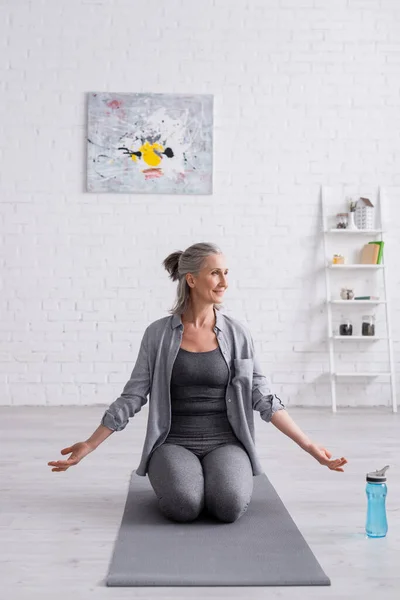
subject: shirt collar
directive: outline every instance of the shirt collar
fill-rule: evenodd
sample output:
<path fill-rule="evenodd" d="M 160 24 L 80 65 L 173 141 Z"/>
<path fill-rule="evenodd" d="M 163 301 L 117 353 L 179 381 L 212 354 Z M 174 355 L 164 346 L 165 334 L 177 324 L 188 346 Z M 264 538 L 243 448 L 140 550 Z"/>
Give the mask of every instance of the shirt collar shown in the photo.
<path fill-rule="evenodd" d="M 216 321 L 215 325 L 218 329 L 222 331 L 224 326 L 224 315 L 218 309 L 217 311 L 214 307 L 214 312 L 216 317 Z M 172 317 L 171 325 L 173 329 L 181 325 L 182 325 L 183 328 L 183 325 L 180 314 L 174 313 Z"/>

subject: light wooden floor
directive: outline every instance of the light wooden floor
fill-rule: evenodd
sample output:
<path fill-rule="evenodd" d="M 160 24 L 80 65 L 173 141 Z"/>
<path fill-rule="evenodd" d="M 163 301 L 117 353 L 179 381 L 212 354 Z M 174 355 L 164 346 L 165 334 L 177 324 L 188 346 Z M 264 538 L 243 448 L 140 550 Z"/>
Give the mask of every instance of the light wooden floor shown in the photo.
<path fill-rule="evenodd" d="M 345 456 L 349 461 L 344 473 L 333 472 L 322 466 L 272 425 L 264 423 L 255 412 L 256 443 L 265 471 L 332 583 L 331 587 L 179 587 L 107 588 L 104 582 L 125 503 L 130 472 L 138 466 L 146 427 L 147 407 L 132 419 L 124 431 L 112 434 L 101 446 L 78 465 L 60 473 L 53 472 L 46 462 L 61 458 L 60 449 L 87 438 L 98 425 L 105 407 L 0 407 L 0 426 L 2 445 L 0 469 L 1 502 L 0 527 L 1 598 L 16 600 L 26 599 L 59 600 L 147 598 L 174 599 L 233 598 L 348 599 L 353 598 L 389 600 L 400 599 L 400 416 L 387 409 L 343 409 L 334 415 L 327 409 L 289 409 L 291 416 L 312 439 L 328 448 L 335 457 Z M 364 532 L 366 509 L 365 472 L 379 468 L 389 463 L 387 509 L 389 531 L 385 539 L 368 539 Z"/>

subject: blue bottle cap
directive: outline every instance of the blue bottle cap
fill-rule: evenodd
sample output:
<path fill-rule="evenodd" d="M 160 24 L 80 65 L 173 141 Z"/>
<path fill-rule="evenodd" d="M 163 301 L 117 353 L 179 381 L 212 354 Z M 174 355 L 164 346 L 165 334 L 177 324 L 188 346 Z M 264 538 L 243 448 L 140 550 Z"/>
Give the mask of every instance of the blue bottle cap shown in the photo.
<path fill-rule="evenodd" d="M 385 467 L 380 470 L 375 470 L 377 471 L 367 473 L 366 478 L 367 481 L 381 483 L 379 482 L 384 482 L 386 481 L 386 477 L 385 475 L 386 471 L 389 467 L 389 465 L 386 465 Z"/>

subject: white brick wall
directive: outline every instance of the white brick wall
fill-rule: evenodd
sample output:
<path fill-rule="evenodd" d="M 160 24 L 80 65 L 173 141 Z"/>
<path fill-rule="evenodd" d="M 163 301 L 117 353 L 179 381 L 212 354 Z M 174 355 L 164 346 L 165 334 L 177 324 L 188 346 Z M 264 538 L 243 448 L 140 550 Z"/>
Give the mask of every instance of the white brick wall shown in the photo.
<path fill-rule="evenodd" d="M 226 312 L 249 324 L 265 371 L 270 372 L 282 399 L 289 405 L 330 405 L 329 389 L 323 375 L 329 365 L 325 342 L 324 285 L 320 239 L 319 184 L 337 186 L 339 199 L 349 190 L 374 199 L 378 185 L 385 185 L 389 193 L 390 230 L 387 257 L 398 256 L 400 248 L 399 100 L 400 82 L 400 4 L 394 0 L 214 0 L 190 1 L 66 0 L 0 1 L 1 54 L 1 239 L 0 402 L 4 404 L 109 404 L 120 394 L 134 363 L 142 333 L 149 322 L 168 314 L 176 291 L 160 264 L 167 254 L 199 241 L 213 241 L 223 248 L 230 266 L 230 287 L 225 300 Z M 215 99 L 214 192 L 212 196 L 186 196 L 91 194 L 85 192 L 86 93 L 90 91 L 212 93 Z M 390 404 L 389 386 L 379 381 L 372 385 L 341 385 L 338 391 L 338 405 Z M 393 259 L 391 278 L 393 330 L 396 364 L 400 364 L 400 271 Z M 374 351 L 375 360 L 384 361 L 383 346 Z M 347 345 L 342 353 L 350 362 L 356 360 Z"/>

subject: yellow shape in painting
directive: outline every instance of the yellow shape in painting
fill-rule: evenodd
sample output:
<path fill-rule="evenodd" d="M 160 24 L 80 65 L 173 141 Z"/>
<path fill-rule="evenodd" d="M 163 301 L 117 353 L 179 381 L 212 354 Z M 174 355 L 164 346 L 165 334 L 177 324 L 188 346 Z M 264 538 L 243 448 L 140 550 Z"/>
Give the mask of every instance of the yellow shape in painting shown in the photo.
<path fill-rule="evenodd" d="M 147 141 L 141 146 L 140 150 L 142 154 L 142 157 L 146 164 L 152 167 L 155 167 L 159 165 L 161 161 L 161 157 L 153 151 L 158 150 L 159 152 L 163 152 L 164 148 L 161 144 L 157 143 L 151 144 Z"/>

